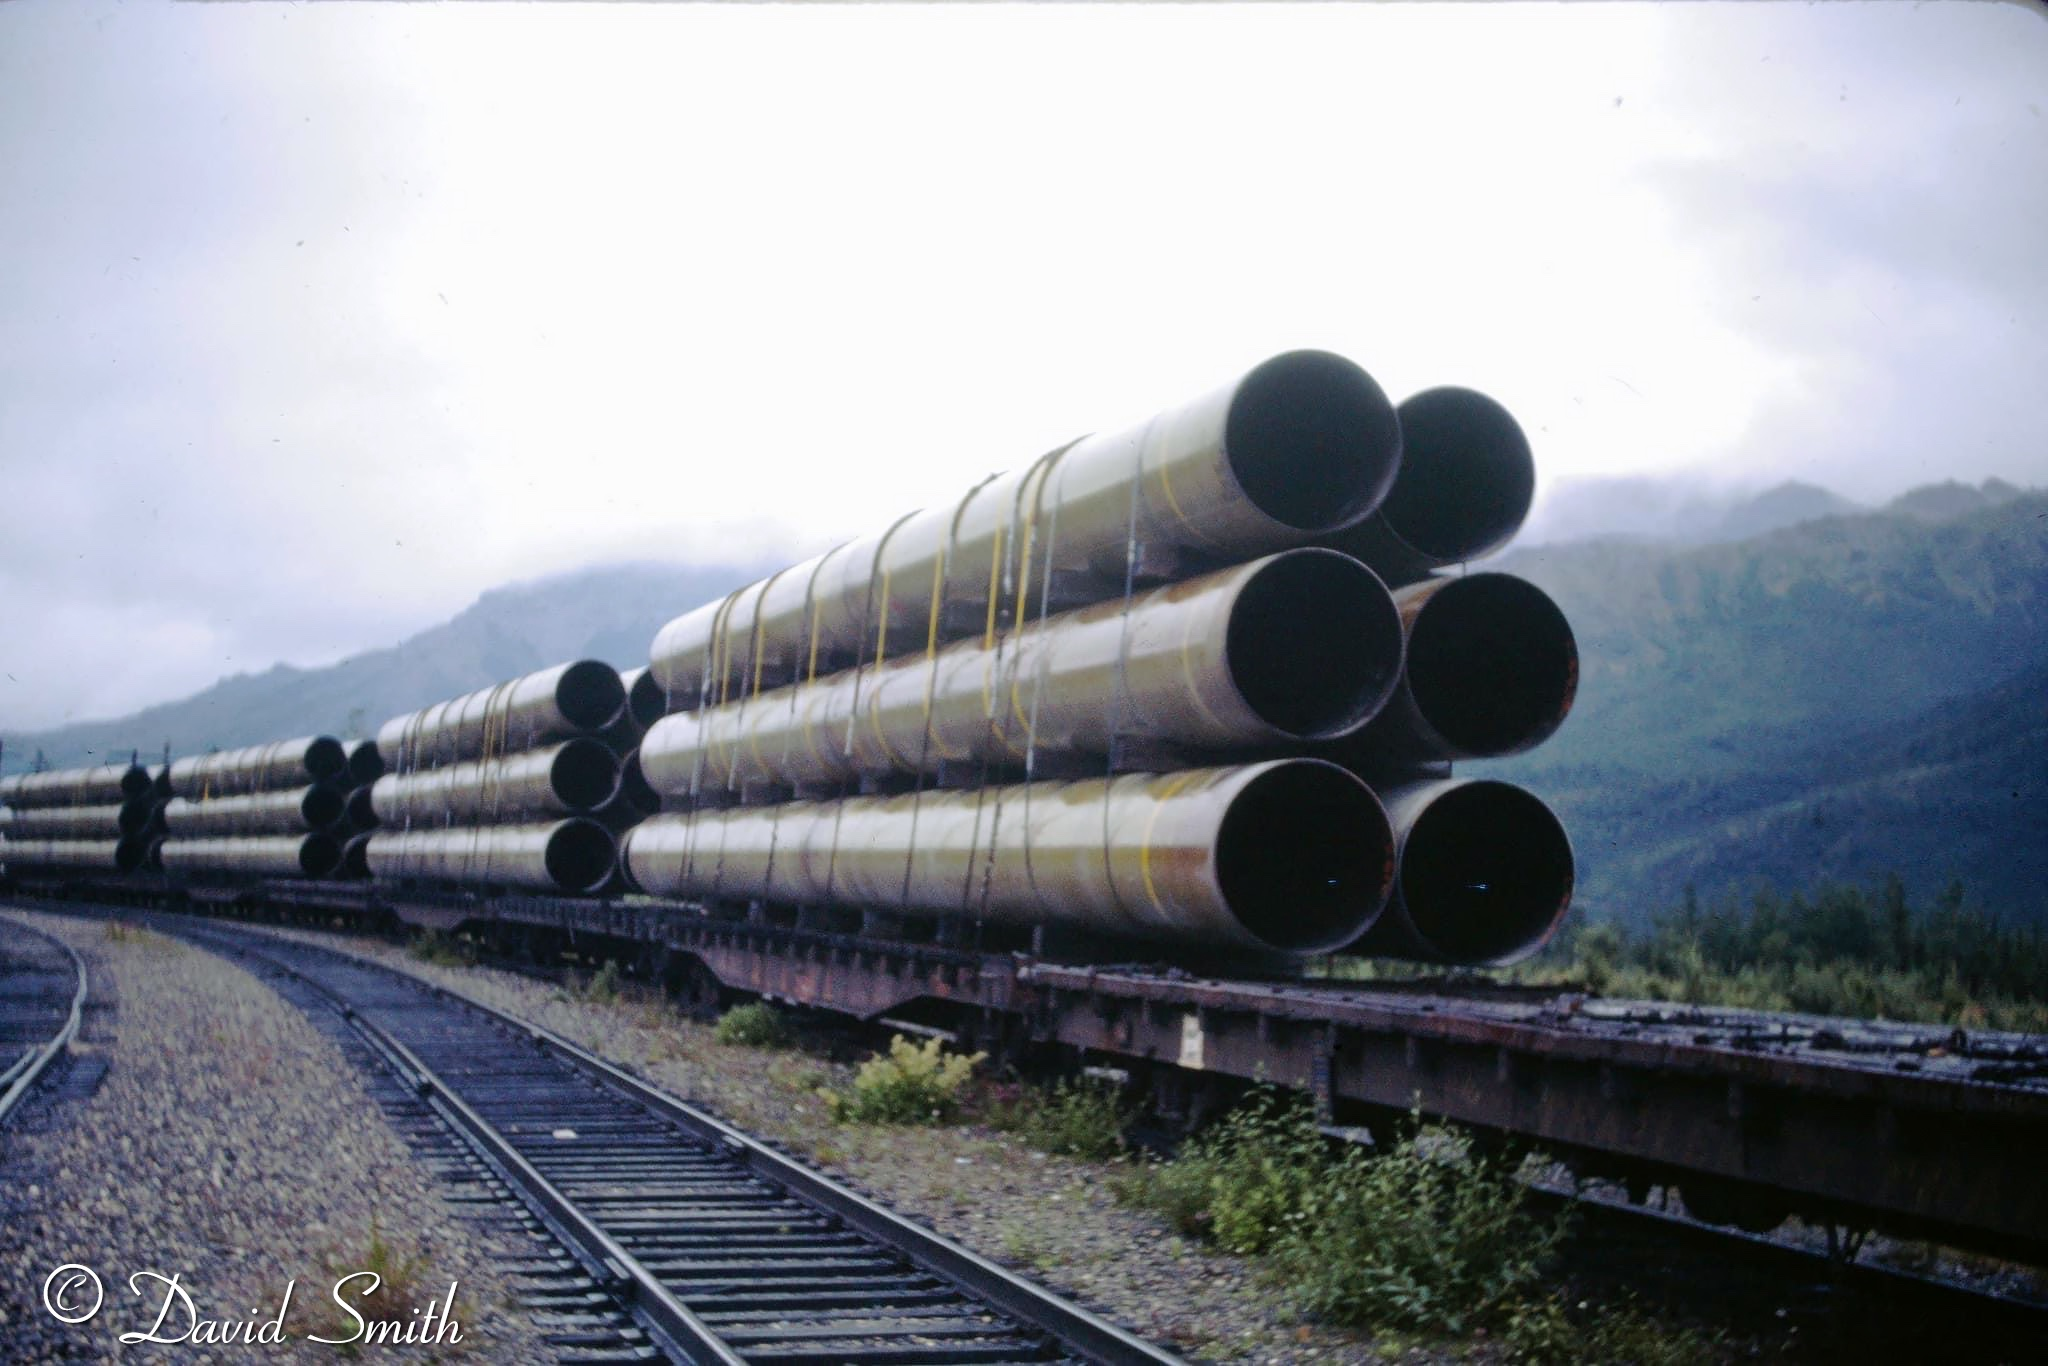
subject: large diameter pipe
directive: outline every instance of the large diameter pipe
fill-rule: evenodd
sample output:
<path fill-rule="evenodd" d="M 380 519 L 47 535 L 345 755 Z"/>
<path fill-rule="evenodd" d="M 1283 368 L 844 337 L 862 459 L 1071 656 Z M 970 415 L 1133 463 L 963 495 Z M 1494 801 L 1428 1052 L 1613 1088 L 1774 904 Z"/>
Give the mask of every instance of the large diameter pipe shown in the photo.
<path fill-rule="evenodd" d="M 1385 914 L 1355 946 L 1353 952 L 1472 966 L 1502 966 L 1532 955 L 1547 941 L 1568 909 L 1574 885 L 1573 850 L 1561 823 L 1542 801 L 1518 786 L 1494 780 L 1441 780 L 1383 792 L 1398 844 L 1398 871 Z"/>
<path fill-rule="evenodd" d="M 388 771 L 403 774 L 452 763 L 505 756 L 547 742 L 604 730 L 618 720 L 626 704 L 626 691 L 615 668 L 597 660 L 582 660 L 545 669 L 389 720 L 379 730 L 376 742 Z"/>
<path fill-rule="evenodd" d="M 648 667 L 644 666 L 620 674 L 626 694 L 626 704 L 619 717 L 598 737 L 622 757 L 637 746 L 649 727 L 659 720 L 666 710 L 666 699 Z"/>
<path fill-rule="evenodd" d="M 13 775 L 0 779 L 0 804 L 21 810 L 66 806 L 91 806 L 112 805 L 148 795 L 152 784 L 148 771 L 136 763 L 115 764 Z"/>
<path fill-rule="evenodd" d="M 1484 572 L 1458 577 L 1433 577 L 1394 593 L 1407 641 L 1401 680 L 1384 708 L 1363 728 L 1322 751 L 1329 757 L 1368 774 L 1396 771 L 1404 766 L 1510 755 L 1528 750 L 1552 736 L 1571 711 L 1579 678 L 1579 656 L 1570 624 L 1552 599 L 1529 581 L 1504 573 Z"/>
<path fill-rule="evenodd" d="M 889 772 L 933 772 L 948 761 L 1022 762 L 1029 753 L 1105 754 L 1115 742 L 1140 742 L 1183 750 L 1244 750 L 1345 735 L 1377 712 L 1400 678 L 1402 623 L 1385 588 L 1363 564 L 1335 552 L 1301 548 L 1118 600 L 1064 613 L 994 640 L 971 640 L 702 711 L 676 713 L 657 722 L 640 745 L 641 767 L 657 792 L 677 795 L 763 783 L 807 784 Z"/>
<path fill-rule="evenodd" d="M 1021 470 L 989 478 L 955 502 L 906 516 L 885 532 L 855 540 L 669 622 L 652 643 L 651 668 L 671 710 L 718 704 L 750 690 L 757 677 L 792 674 L 818 657 L 870 655 L 876 643 L 924 642 L 933 624 L 948 639 L 1027 619 L 1049 580 L 1075 601 L 1100 600 L 1122 592 L 1130 549 L 1142 546 L 1143 561 L 1130 568 L 1148 580 L 1183 576 L 1189 559 L 1235 561 L 1310 542 L 1358 522 L 1384 498 L 1400 462 L 1400 428 L 1385 394 L 1365 371 L 1335 355 L 1304 350 L 1269 359 L 1232 384 L 1126 431 L 1082 438 Z"/>
<path fill-rule="evenodd" d="M 346 774 L 346 786 L 353 788 L 373 783 L 386 772 L 384 761 L 375 739 L 355 739 L 343 742 L 347 757 Z"/>
<path fill-rule="evenodd" d="M 1359 936 L 1380 912 L 1393 874 L 1392 839 L 1383 810 L 1366 785 L 1333 764 L 1296 759 L 1225 768 L 813 802 L 655 816 L 624 835 L 623 856 L 631 881 L 649 893 L 674 897 L 856 906 L 979 917 L 1029 924 L 1059 922 L 1120 936 L 1309 953 L 1334 949 Z"/>
<path fill-rule="evenodd" d="M 1409 583 L 1441 567 L 1468 562 L 1495 551 L 1510 541 L 1528 515 L 1534 492 L 1534 465 L 1527 439 L 1511 414 L 1495 400 L 1470 389 L 1447 387 L 1423 391 L 1397 408 L 1402 436 L 1402 462 L 1391 490 L 1371 515 L 1319 542 L 1360 558 L 1393 586 Z"/>
<path fill-rule="evenodd" d="M 204 836 L 295 835 L 328 830 L 344 817 L 345 794 L 329 784 L 314 784 L 294 791 L 268 792 L 194 802 L 184 797 L 174 797 L 163 807 L 163 817 L 169 837 L 181 840 Z"/>
<path fill-rule="evenodd" d="M 0 839 L 0 864 L 14 870 L 34 867 L 109 870 L 125 873 L 135 871 L 143 865 L 148 849 L 147 841 L 138 836 L 120 839 Z"/>
<path fill-rule="evenodd" d="M 373 833 L 362 847 L 361 856 L 366 873 L 380 881 L 415 880 L 529 888 L 574 893 L 592 893 L 609 880 L 617 863 L 614 837 L 598 823 L 581 817 L 544 824 Z"/>
<path fill-rule="evenodd" d="M 430 824 L 503 824 L 587 812 L 610 801 L 620 789 L 620 762 L 606 745 L 595 739 L 580 738 L 502 759 L 457 763 L 445 768 L 383 776 L 370 790 L 378 827 Z"/>
<path fill-rule="evenodd" d="M 157 854 L 161 864 L 166 870 L 188 872 L 222 872 L 252 876 L 327 878 L 338 872 L 342 851 L 339 842 L 326 832 L 295 835 L 164 840 Z"/>
<path fill-rule="evenodd" d="M 146 832 L 155 812 L 152 798 L 143 797 L 116 804 L 87 806 L 11 809 L 0 815 L 0 824 L 9 836 L 26 840 L 103 840 L 137 836 Z"/>
<path fill-rule="evenodd" d="M 181 758 L 169 765 L 168 782 L 171 793 L 194 801 L 283 790 L 296 790 L 334 778 L 345 770 L 349 756 L 339 740 L 329 736 L 311 736 Z"/>

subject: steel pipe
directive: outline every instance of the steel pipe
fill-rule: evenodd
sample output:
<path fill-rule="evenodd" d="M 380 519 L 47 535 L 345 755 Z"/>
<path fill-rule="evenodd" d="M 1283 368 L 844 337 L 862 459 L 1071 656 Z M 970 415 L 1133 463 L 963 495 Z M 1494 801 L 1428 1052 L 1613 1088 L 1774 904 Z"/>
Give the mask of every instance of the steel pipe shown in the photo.
<path fill-rule="evenodd" d="M 1343 735 L 1364 723 L 1383 704 L 1401 676 L 1402 622 L 1382 583 L 1358 561 L 1328 550 L 1302 549 L 1274 555 L 1175 584 L 1034 622 L 1004 638 L 972 640 L 709 709 L 666 716 L 640 744 L 641 767 L 657 792 L 674 795 L 768 783 L 817 784 L 888 772 L 935 772 L 943 762 L 1017 763 L 1034 753 L 1105 755 L 1115 743 L 1139 742 L 1184 751 L 1245 750 Z"/>
<path fill-rule="evenodd" d="M 116 804 L 70 807 L 48 807 L 19 809 L 0 809 L 0 826 L 9 836 L 26 840 L 103 840 L 137 836 L 146 832 L 155 814 L 154 800 L 146 796 Z"/>
<path fill-rule="evenodd" d="M 1126 431 L 1083 438 L 1017 471 L 987 479 L 953 504 L 924 510 L 669 622 L 653 641 L 651 667 L 669 710 L 716 705 L 746 694 L 761 677 L 791 677 L 818 658 L 870 656 L 881 646 L 922 645 L 934 627 L 946 640 L 1027 621 L 1048 586 L 1070 606 L 1120 594 L 1131 550 L 1143 548 L 1131 571 L 1147 581 L 1184 577 L 1194 562 L 1236 561 L 1326 537 L 1362 519 L 1384 498 L 1400 462 L 1401 428 L 1382 390 L 1363 370 L 1338 356 L 1303 350 L 1267 360 L 1234 383 Z"/>
<path fill-rule="evenodd" d="M 115 764 L 11 775 L 0 779 L 0 805 L 22 810 L 63 806 L 90 806 L 111 805 L 147 795 L 151 786 L 150 774 L 137 763 Z"/>
<path fill-rule="evenodd" d="M 181 797 L 172 798 L 163 808 L 163 819 L 170 838 L 182 840 L 203 836 L 293 835 L 330 830 L 345 814 L 345 796 L 341 790 L 323 782 L 295 790 L 213 798 L 197 802 Z"/>
<path fill-rule="evenodd" d="M 1520 787 L 1502 781 L 1453 779 L 1416 784 L 1382 793 L 1398 846 L 1398 871 L 1385 915 L 1353 947 L 1352 952 L 1474 966 L 1499 966 L 1530 956 L 1546 942 L 1569 908 L 1575 877 L 1572 847 L 1560 822 L 1542 801 Z M 1368 844 L 1377 838 L 1377 826 L 1367 830 Z"/>
<path fill-rule="evenodd" d="M 1526 751 L 1549 738 L 1569 715 L 1576 693 L 1580 662 L 1573 633 L 1562 611 L 1546 593 L 1524 579 L 1494 571 L 1455 577 L 1432 577 L 1394 593 L 1407 641 L 1401 678 L 1385 708 L 1366 726 L 1320 752 L 1356 770 L 1373 775 L 1408 765 L 1509 755 Z"/>
<path fill-rule="evenodd" d="M 1339 948 L 1366 930 L 1383 905 L 1393 873 L 1392 836 L 1379 803 L 1365 785 L 1333 764 L 1296 759 L 1225 768 L 777 805 L 655 816 L 624 835 L 623 856 L 630 880 L 648 893 L 675 897 L 857 906 L 1033 923 L 1061 922 L 1115 935 L 1310 953 Z"/>
<path fill-rule="evenodd" d="M 610 801 L 620 788 L 620 763 L 607 746 L 594 738 L 580 738 L 500 759 L 458 763 L 445 768 L 405 774 L 388 774 L 373 784 L 371 798 L 378 826 L 502 824 L 587 812 Z"/>
<path fill-rule="evenodd" d="M 374 784 L 367 783 L 350 790 L 345 805 L 345 820 L 350 829 L 359 832 L 371 831 L 379 824 L 373 800 Z"/>
<path fill-rule="evenodd" d="M 352 788 L 374 783 L 385 771 L 385 765 L 376 741 L 371 739 L 355 739 L 343 742 L 347 757 L 346 786 Z"/>
<path fill-rule="evenodd" d="M 374 833 L 363 846 L 364 867 L 370 876 L 381 881 L 404 879 L 520 887 L 576 893 L 594 892 L 609 879 L 617 863 L 614 837 L 598 823 L 581 817 L 551 823 Z"/>
<path fill-rule="evenodd" d="M 309 736 L 173 760 L 169 767 L 168 786 L 172 794 L 195 801 L 283 790 L 295 790 L 331 779 L 344 771 L 349 758 L 341 742 L 329 736 Z"/>
<path fill-rule="evenodd" d="M 626 704 L 620 716 L 599 737 L 622 758 L 637 746 L 649 727 L 661 718 L 665 710 L 665 699 L 649 668 L 644 666 L 620 674 L 626 693 Z"/>
<path fill-rule="evenodd" d="M 547 742 L 604 730 L 620 718 L 627 696 L 616 669 L 600 661 L 584 660 L 544 669 L 389 720 L 379 730 L 376 743 L 389 772 L 408 774 L 427 768 L 518 753 Z"/>
<path fill-rule="evenodd" d="M 341 845 L 332 835 L 322 832 L 297 835 L 187 839 L 165 839 L 157 854 L 166 870 L 186 872 L 223 872 L 251 876 L 304 877 L 318 879 L 332 876 L 340 866 Z"/>
<path fill-rule="evenodd" d="M 1439 568 L 1478 559 L 1509 542 L 1527 517 L 1534 494 L 1534 463 L 1526 437 L 1510 413 L 1496 401 L 1471 389 L 1449 387 L 1426 390 L 1403 402 L 1397 410 L 1402 434 L 1402 462 L 1393 486 L 1374 512 L 1354 525 L 1320 539 L 1320 543 L 1356 556 L 1377 572 L 1392 587 L 1412 582 Z"/>
<path fill-rule="evenodd" d="M 143 865 L 147 850 L 146 841 L 138 836 L 120 839 L 28 839 L 0 838 L 0 864 L 13 869 L 28 867 L 52 867 L 112 870 L 124 873 L 135 871 Z"/>

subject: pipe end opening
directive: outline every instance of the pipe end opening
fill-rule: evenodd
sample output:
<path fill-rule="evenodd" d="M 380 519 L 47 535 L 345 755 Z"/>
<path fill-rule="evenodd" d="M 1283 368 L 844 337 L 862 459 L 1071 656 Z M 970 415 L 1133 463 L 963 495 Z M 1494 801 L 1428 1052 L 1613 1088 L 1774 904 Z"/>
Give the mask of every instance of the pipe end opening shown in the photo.
<path fill-rule="evenodd" d="M 589 811 L 606 803 L 619 789 L 619 762 L 607 746 L 594 739 L 583 738 L 569 741 L 561 746 L 550 766 L 550 780 L 556 794 L 570 810 L 579 812 Z"/>
<path fill-rule="evenodd" d="M 580 893 L 593 892 L 610 878 L 617 860 L 617 849 L 612 835 L 599 824 L 581 818 L 560 822 L 548 839 L 545 854 L 546 869 L 551 880 L 564 891 Z"/>
<path fill-rule="evenodd" d="M 1298 550 L 1271 558 L 1241 590 L 1232 609 L 1226 637 L 1226 659 L 1239 693 L 1258 716 L 1290 740 L 1329 740 L 1356 730 L 1380 709 L 1400 680 L 1404 648 L 1402 622 L 1390 595 L 1373 571 L 1348 556 L 1328 550 Z"/>
<path fill-rule="evenodd" d="M 1501 573 L 1480 573 L 1445 582 L 1419 610 L 1408 640 L 1407 677 L 1411 695 L 1426 725 L 1461 757 L 1496 757 L 1528 750 L 1553 735 L 1570 712 L 1578 684 L 1579 658 L 1570 624 L 1550 596 L 1524 579 Z"/>
<path fill-rule="evenodd" d="M 1444 387 L 1424 391 L 1403 402 L 1398 409 L 1402 438 L 1401 470 L 1379 511 L 1387 527 L 1412 549 L 1439 564 L 1463 563 L 1504 545 L 1519 530 L 1531 507 L 1535 480 L 1533 457 L 1525 433 L 1507 409 L 1492 398 L 1471 389 Z"/>
<path fill-rule="evenodd" d="M 1478 779 L 1452 788 L 1431 802 L 1414 822 L 1402 851 L 1398 889 L 1411 924 L 1428 949 L 1444 961 L 1473 966 L 1506 964 L 1535 952 L 1545 942 L 1569 906 L 1575 878 L 1572 848 L 1560 821 L 1540 799 L 1511 783 Z"/>
<path fill-rule="evenodd" d="M 566 666 L 556 686 L 555 703 L 565 719 L 580 730 L 593 731 L 605 729 L 621 716 L 626 702 L 625 688 L 616 669 L 602 661 L 582 660 Z"/>
<path fill-rule="evenodd" d="M 1296 351 L 1263 362 L 1240 382 L 1230 402 L 1224 433 L 1225 456 L 1241 488 L 1256 507 L 1278 522 L 1307 534 L 1335 531 L 1368 515 L 1387 495 L 1401 465 L 1402 429 L 1391 402 L 1369 374 L 1347 359 L 1323 351 Z"/>
<path fill-rule="evenodd" d="M 1337 949 L 1363 933 L 1380 911 L 1390 888 L 1394 841 L 1385 811 L 1366 785 L 1336 766 L 1315 760 L 1278 763 L 1251 781 L 1231 804 L 1218 835 L 1217 876 L 1226 901 L 1245 930 L 1271 948 L 1289 953 L 1315 953 Z"/>

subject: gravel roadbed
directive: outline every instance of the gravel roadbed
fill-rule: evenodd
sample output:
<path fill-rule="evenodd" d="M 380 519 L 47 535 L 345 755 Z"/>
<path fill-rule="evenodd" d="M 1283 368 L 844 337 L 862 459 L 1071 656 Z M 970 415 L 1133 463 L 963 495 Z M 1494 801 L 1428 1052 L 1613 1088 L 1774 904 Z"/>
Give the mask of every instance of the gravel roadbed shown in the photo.
<path fill-rule="evenodd" d="M 0 1156 L 11 1175 L 0 1195 L 0 1358 L 13 1361 L 112 1359 L 126 1354 L 170 1352 L 180 1361 L 336 1360 L 344 1349 L 304 1341 L 306 1333 L 345 1339 L 357 1327 L 327 1296 L 336 1279 L 364 1268 L 375 1235 L 410 1265 L 411 1278 L 367 1303 L 398 1302 L 404 1319 L 457 1282 L 454 1316 L 464 1339 L 459 1345 L 364 1344 L 360 1360 L 552 1361 L 554 1357 L 510 1304 L 478 1232 L 452 1214 L 337 1049 L 291 1006 L 239 968 L 162 936 L 106 923 L 9 910 L 10 917 L 60 937 L 87 958 L 95 979 L 117 985 L 120 1011 L 102 1086 L 52 1131 L 0 1133 Z M 119 1333 L 148 1331 L 169 1291 L 147 1279 L 131 1295 L 128 1277 L 144 1270 L 179 1277 L 201 1317 L 245 1328 L 274 1318 L 288 1281 L 296 1279 L 282 1346 L 120 1346 Z M 45 1312 L 45 1277 L 66 1262 L 89 1266 L 104 1284 L 104 1309 L 90 1321 L 67 1327 Z M 177 1335 L 189 1320 L 173 1307 L 160 1333 Z"/>
<path fill-rule="evenodd" d="M 834 1123 L 817 1091 L 848 1086 L 855 1069 L 809 1053 L 720 1044 L 709 1026 L 679 1015 L 660 1001 L 602 1003 L 515 973 L 426 962 L 383 940 L 266 927 L 263 931 L 349 951 L 457 990 L 524 1020 L 556 1031 L 658 1085 L 811 1162 L 869 1196 L 1003 1264 L 1020 1269 L 1117 1323 L 1189 1357 L 1232 1362 L 1432 1361 L 1464 1359 L 1469 1354 L 1441 1343 L 1423 1346 L 1302 1323 L 1283 1308 L 1250 1264 L 1180 1236 L 1154 1215 L 1118 1204 L 1108 1185 L 1117 1166 L 1037 1153 L 1010 1135 L 968 1124 L 947 1128 L 887 1128 Z"/>

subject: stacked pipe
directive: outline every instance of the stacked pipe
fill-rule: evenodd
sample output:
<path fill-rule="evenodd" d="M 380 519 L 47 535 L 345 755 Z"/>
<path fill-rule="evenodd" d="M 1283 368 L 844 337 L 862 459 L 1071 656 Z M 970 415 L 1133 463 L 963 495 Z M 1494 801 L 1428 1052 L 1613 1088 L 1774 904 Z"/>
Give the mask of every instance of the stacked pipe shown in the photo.
<path fill-rule="evenodd" d="M 1441 577 L 1438 571 L 1496 550 L 1517 530 L 1533 493 L 1533 468 L 1520 429 L 1499 405 L 1467 389 L 1431 389 L 1394 408 L 1364 370 L 1327 353 L 1293 352 L 1130 431 L 1084 438 L 969 492 L 674 619 L 652 642 L 650 669 L 667 711 L 640 740 L 640 768 L 667 808 L 624 835 L 627 875 L 648 893 L 713 901 L 835 906 L 1088 928 L 1128 936 L 1309 954 L 1347 947 L 1462 962 L 1503 962 L 1539 946 L 1569 901 L 1572 854 L 1561 828 L 1539 800 L 1505 783 L 1453 781 L 1449 761 L 1524 749 L 1552 731 L 1570 705 L 1577 657 L 1562 616 L 1534 586 L 1502 574 Z"/>
<path fill-rule="evenodd" d="M 628 707 L 629 690 L 612 666 L 589 660 L 563 664 L 392 719 L 379 730 L 378 745 L 390 768 L 369 789 L 377 828 L 350 843 L 344 856 L 349 872 L 385 880 L 423 880 L 580 893 L 598 890 L 612 881 L 617 863 L 613 828 L 627 828 L 641 814 L 622 793 L 621 757 L 636 747 L 640 731 Z"/>
<path fill-rule="evenodd" d="M 309 736 L 176 759 L 164 773 L 169 797 L 160 814 L 167 835 L 159 851 L 162 865 L 171 871 L 246 876 L 328 878 L 338 871 L 347 821 L 351 758 L 362 742 L 345 743 L 328 736 Z"/>
<path fill-rule="evenodd" d="M 151 864 L 159 835 L 157 785 L 149 771 L 135 763 L 115 764 L 27 773 L 0 778 L 0 864 L 15 872 L 41 868 L 129 873 Z"/>

